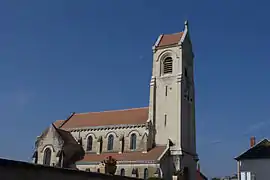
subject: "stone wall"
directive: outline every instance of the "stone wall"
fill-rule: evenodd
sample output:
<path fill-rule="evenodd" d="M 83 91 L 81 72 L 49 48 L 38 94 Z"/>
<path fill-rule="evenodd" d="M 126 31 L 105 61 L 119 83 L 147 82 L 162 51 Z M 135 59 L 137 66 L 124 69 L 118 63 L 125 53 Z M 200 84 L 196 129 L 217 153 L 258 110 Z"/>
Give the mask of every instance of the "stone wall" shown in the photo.
<path fill-rule="evenodd" d="M 126 177 L 114 175 L 115 176 L 108 175 L 92 172 L 87 172 L 76 170 L 64 169 L 53 167 L 46 166 L 17 161 L 10 160 L 4 159 L 0 159 L 0 179 L 3 180 L 20 180 L 24 179 L 31 180 L 59 180 L 63 179 L 68 180 L 119 180 L 139 180 L 136 178 Z"/>
<path fill-rule="evenodd" d="M 122 145 L 120 139 L 123 135 L 124 141 L 124 151 L 126 152 L 135 151 L 130 149 L 130 144 L 131 134 L 135 133 L 136 135 L 136 151 L 144 151 L 146 150 L 145 146 L 147 143 L 147 136 L 145 133 L 146 129 L 144 126 L 140 127 L 126 127 L 116 128 L 114 127 L 103 129 L 102 130 L 96 129 L 95 130 L 71 131 L 71 133 L 75 139 L 78 139 L 78 137 L 82 137 L 82 146 L 87 153 L 87 142 L 89 136 L 92 136 L 93 141 L 92 142 L 92 150 L 88 152 L 93 152 L 97 153 L 99 150 L 100 144 L 99 146 L 98 139 L 101 137 L 103 141 L 102 146 L 102 152 L 117 152 L 121 151 L 121 147 Z M 113 135 L 114 139 L 113 144 L 113 150 L 108 151 L 107 148 L 109 135 Z"/>

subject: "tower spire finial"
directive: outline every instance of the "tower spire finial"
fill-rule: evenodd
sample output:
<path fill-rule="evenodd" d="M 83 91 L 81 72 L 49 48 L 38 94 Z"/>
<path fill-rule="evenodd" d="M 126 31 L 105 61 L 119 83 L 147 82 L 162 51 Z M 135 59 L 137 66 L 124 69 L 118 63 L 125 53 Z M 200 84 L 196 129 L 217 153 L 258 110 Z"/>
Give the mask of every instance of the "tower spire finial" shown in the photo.
<path fill-rule="evenodd" d="M 188 20 L 185 20 L 185 29 L 188 29 Z"/>

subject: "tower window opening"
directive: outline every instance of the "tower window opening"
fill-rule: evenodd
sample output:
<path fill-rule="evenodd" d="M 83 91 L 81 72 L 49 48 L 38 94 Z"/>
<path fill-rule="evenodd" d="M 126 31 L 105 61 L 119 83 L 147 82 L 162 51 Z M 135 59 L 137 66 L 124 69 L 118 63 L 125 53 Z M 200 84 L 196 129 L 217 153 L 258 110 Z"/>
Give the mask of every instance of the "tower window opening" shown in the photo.
<path fill-rule="evenodd" d="M 172 73 L 172 65 L 173 61 L 171 57 L 167 57 L 163 62 L 163 74 L 167 74 Z"/>
<path fill-rule="evenodd" d="M 166 86 L 165 89 L 165 96 L 169 95 L 168 94 L 168 86 Z"/>
<path fill-rule="evenodd" d="M 184 74 L 186 78 L 188 76 L 187 69 L 186 67 L 184 70 Z"/>
<path fill-rule="evenodd" d="M 167 122 L 167 115 L 165 113 L 164 120 L 164 125 L 166 128 Z"/>

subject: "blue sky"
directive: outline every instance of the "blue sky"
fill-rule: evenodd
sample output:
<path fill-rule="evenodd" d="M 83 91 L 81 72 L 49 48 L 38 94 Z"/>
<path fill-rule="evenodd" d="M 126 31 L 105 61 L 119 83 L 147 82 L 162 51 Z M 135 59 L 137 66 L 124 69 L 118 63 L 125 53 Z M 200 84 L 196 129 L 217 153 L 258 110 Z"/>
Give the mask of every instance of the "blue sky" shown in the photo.
<path fill-rule="evenodd" d="M 197 147 L 201 162 L 201 169 L 207 176 L 228 175 L 236 171 L 236 164 L 233 158 L 238 155 L 249 146 L 249 137 L 255 135 L 258 140 L 264 137 L 269 137 L 270 120 L 269 115 L 270 98 L 269 57 L 270 28 L 269 19 L 270 13 L 268 9 L 270 2 L 223 0 L 186 1 L 172 0 L 161 1 L 157 0 L 116 1 L 88 0 L 73 1 L 69 0 L 51 0 L 43 1 L 29 0 L 19 1 L 1 0 L 0 5 L 0 79 L 1 83 L 0 94 L 0 109 L 1 115 L 0 138 L 1 145 L 0 156 L 20 160 L 29 160 L 32 153 L 35 139 L 49 124 L 58 119 L 64 119 L 72 112 L 84 112 L 147 106 L 149 91 L 148 87 L 151 75 L 152 57 L 151 47 L 160 33 L 172 33 L 180 31 L 184 28 L 184 20 L 189 20 L 195 58 Z"/>

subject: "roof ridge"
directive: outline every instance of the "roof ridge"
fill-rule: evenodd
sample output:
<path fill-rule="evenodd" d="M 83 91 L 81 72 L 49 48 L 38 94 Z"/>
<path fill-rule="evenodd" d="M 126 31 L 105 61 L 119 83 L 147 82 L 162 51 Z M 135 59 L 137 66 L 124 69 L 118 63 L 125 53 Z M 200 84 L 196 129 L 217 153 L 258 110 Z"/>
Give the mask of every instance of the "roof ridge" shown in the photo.
<path fill-rule="evenodd" d="M 74 114 L 76 115 L 81 115 L 93 113 L 101 113 L 112 112 L 127 111 L 134 110 L 143 109 L 150 108 L 148 107 L 141 107 L 137 108 L 133 108 L 125 109 L 109 110 L 101 111 L 91 112 L 77 113 Z"/>
<path fill-rule="evenodd" d="M 61 128 L 75 115 L 75 112 L 71 113 L 71 115 L 65 120 L 64 120 L 58 128 L 60 129 Z"/>
<path fill-rule="evenodd" d="M 183 31 L 180 31 L 178 32 L 165 34 L 162 35 L 175 35 L 181 33 L 183 33 Z"/>

